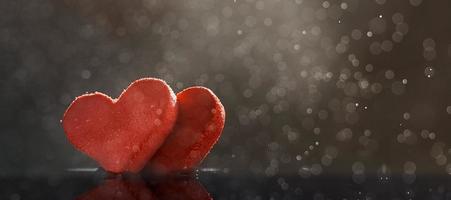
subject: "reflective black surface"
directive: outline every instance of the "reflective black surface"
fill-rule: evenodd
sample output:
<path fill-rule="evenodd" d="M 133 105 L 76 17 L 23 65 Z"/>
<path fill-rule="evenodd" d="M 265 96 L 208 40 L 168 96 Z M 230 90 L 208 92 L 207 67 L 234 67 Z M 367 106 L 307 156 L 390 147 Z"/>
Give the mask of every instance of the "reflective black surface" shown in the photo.
<path fill-rule="evenodd" d="M 349 176 L 337 176 L 327 175 L 305 178 L 295 175 L 291 175 L 272 177 L 259 177 L 244 175 L 231 174 L 220 172 L 201 172 L 168 177 L 151 177 L 143 175 L 112 175 L 99 170 L 94 172 L 65 172 L 57 176 L 28 179 L 19 177 L 13 178 L 3 178 L 0 184 L 0 199 L 120 199 L 244 199 L 451 199 L 451 180 L 446 176 L 432 176 L 420 175 L 411 183 L 401 176 L 394 175 L 390 176 L 369 176 L 363 181 L 358 183 Z"/>

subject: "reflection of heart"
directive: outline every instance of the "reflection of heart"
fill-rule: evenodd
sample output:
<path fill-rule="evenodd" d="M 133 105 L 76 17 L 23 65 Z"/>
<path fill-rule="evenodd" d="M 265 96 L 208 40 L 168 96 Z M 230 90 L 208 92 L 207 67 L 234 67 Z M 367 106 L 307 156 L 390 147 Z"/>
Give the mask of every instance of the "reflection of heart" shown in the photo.
<path fill-rule="evenodd" d="M 171 179 L 167 179 L 163 180 L 156 184 L 154 188 L 156 196 L 160 199 L 183 200 L 211 200 L 210 194 L 208 192 L 202 185 L 199 181 L 191 178 L 187 179 L 178 179 L 175 178 Z"/>
<path fill-rule="evenodd" d="M 186 178 L 177 177 L 160 180 L 150 187 L 145 182 L 140 179 L 127 179 L 120 177 L 116 177 L 113 179 L 105 179 L 102 184 L 77 197 L 76 200 L 107 200 L 111 199 L 120 200 L 155 200 L 153 199 L 164 200 L 211 200 L 210 195 L 200 182 L 192 178 Z"/>
<path fill-rule="evenodd" d="M 110 199 L 121 200 L 152 200 L 157 199 L 153 193 L 149 190 L 144 182 L 137 180 L 133 180 L 127 181 L 129 180 L 115 179 L 106 179 L 102 185 L 98 186 L 90 191 L 79 196 L 76 200 L 106 200 Z"/>
<path fill-rule="evenodd" d="M 70 105 L 63 117 L 63 126 L 66 134 L 69 140 L 74 146 L 94 159 L 105 169 L 112 172 L 121 172 L 125 171 L 138 172 L 143 167 L 162 144 L 172 128 L 176 119 L 177 112 L 175 95 L 167 84 L 163 80 L 148 78 L 134 81 L 120 96 L 117 100 L 100 93 L 87 94 L 79 97 Z"/>
<path fill-rule="evenodd" d="M 218 139 L 224 126 L 225 118 L 225 113 L 224 108 L 218 98 L 214 95 L 212 91 L 203 87 L 190 87 L 177 94 L 178 114 L 177 120 L 173 130 L 161 148 L 159 149 L 150 162 L 150 168 L 155 173 L 163 173 L 185 170 L 189 170 L 198 165 L 209 152 Z"/>

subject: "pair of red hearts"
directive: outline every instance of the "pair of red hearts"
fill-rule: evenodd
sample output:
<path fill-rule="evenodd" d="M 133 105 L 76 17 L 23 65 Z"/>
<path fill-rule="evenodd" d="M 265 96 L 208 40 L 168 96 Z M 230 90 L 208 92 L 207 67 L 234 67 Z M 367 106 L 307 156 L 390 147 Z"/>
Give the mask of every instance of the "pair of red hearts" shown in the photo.
<path fill-rule="evenodd" d="M 106 95 L 97 92 L 80 96 L 73 101 L 64 114 L 62 122 L 66 134 L 69 140 L 75 147 L 95 160 L 107 171 L 118 173 L 128 171 L 137 173 L 147 164 L 152 171 L 158 173 L 165 173 L 191 169 L 197 166 L 209 152 L 218 139 L 224 126 L 225 118 L 225 111 L 220 101 L 211 90 L 203 87 L 191 87 L 184 90 L 175 95 L 170 87 L 163 80 L 151 78 L 144 78 L 133 82 L 117 99 L 113 99 Z"/>

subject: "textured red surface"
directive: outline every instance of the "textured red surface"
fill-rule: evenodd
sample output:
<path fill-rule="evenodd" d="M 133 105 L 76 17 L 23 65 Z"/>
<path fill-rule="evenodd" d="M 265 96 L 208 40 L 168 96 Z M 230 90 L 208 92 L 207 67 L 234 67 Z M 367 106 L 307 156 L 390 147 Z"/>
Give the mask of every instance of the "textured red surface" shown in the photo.
<path fill-rule="evenodd" d="M 177 116 L 176 99 L 174 93 L 164 81 L 158 79 L 148 78 L 135 81 L 122 93 L 118 99 L 113 99 L 101 93 L 93 93 L 80 96 L 71 104 L 64 115 L 62 123 L 66 134 L 70 142 L 79 150 L 85 153 L 99 163 L 105 170 L 118 173 L 126 171 L 137 172 L 141 170 L 151 157 L 163 143 L 170 132 L 175 122 Z"/>
<path fill-rule="evenodd" d="M 170 135 L 162 146 L 150 161 L 150 169 L 155 173 L 163 173 L 188 170 L 193 168 L 200 164 L 200 163 L 209 152 L 220 136 L 224 126 L 225 118 L 225 111 L 220 101 L 211 90 L 203 87 L 190 87 L 177 94 L 178 114 L 176 125 Z"/>

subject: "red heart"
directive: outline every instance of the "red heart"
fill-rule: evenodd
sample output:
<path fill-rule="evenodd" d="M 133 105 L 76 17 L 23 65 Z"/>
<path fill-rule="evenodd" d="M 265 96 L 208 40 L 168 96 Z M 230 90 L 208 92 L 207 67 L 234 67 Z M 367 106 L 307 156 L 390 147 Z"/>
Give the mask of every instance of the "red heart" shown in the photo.
<path fill-rule="evenodd" d="M 177 120 L 173 130 L 163 145 L 152 158 L 150 162 L 150 167 L 151 171 L 158 174 L 162 174 L 170 172 L 188 170 L 197 166 L 209 152 L 218 139 L 224 126 L 225 120 L 225 113 L 224 108 L 220 101 L 211 90 L 203 87 L 190 87 L 177 94 L 177 102 L 179 110 Z"/>
<path fill-rule="evenodd" d="M 139 172 L 157 150 L 161 146 L 173 127 L 177 114 L 176 101 L 174 93 L 168 85 L 162 80 L 150 78 L 146 78 L 135 81 L 122 93 L 118 99 L 113 99 L 101 93 L 93 93 L 80 96 L 71 104 L 65 113 L 63 119 L 63 126 L 66 134 L 70 142 L 78 149 L 97 161 L 105 170 L 118 173 L 126 171 Z"/>

